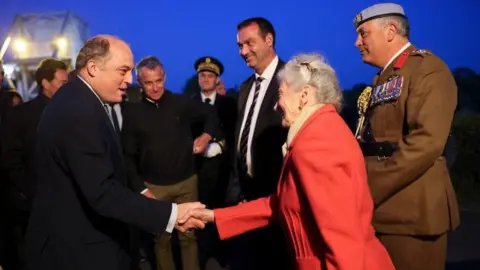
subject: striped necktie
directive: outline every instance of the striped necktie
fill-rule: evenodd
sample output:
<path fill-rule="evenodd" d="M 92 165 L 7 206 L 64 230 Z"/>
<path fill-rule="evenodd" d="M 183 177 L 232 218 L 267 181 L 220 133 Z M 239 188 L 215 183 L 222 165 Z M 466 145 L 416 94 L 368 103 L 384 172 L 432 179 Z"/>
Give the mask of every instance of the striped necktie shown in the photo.
<path fill-rule="evenodd" d="M 265 79 L 261 77 L 257 77 L 255 81 L 255 90 L 253 98 L 245 123 L 240 139 L 240 154 L 242 162 L 244 166 L 245 172 L 248 172 L 247 159 L 247 153 L 248 139 L 250 132 L 252 118 L 256 104 L 257 98 L 258 98 L 261 86 L 261 82 Z"/>

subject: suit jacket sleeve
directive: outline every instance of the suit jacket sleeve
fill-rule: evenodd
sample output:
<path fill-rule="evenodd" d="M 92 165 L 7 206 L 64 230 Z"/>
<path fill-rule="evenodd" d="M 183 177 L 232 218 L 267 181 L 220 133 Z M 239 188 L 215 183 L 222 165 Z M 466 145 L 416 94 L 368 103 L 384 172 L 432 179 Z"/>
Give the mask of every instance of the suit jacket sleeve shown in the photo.
<path fill-rule="evenodd" d="M 375 181 L 371 191 L 376 205 L 381 203 L 410 184 L 429 169 L 443 152 L 450 130 L 457 102 L 457 89 L 454 79 L 447 66 L 439 59 L 432 56 L 424 56 L 431 59 L 423 59 L 418 71 L 413 74 L 406 104 L 406 120 L 410 131 L 399 143 L 399 148 L 386 162 L 384 167 L 369 172 L 369 181 Z"/>
<path fill-rule="evenodd" d="M 72 179 L 89 205 L 100 215 L 122 221 L 154 234 L 165 231 L 172 211 L 172 204 L 162 201 L 150 199 L 132 191 L 123 184 L 124 179 L 114 179 L 114 165 L 109 152 L 115 149 L 109 149 L 109 143 L 102 132 L 102 123 L 98 121 L 98 117 L 82 117 L 75 117 L 76 121 L 64 121 L 63 134 L 59 134 L 60 138 L 60 159 L 64 161 L 66 168 L 71 175 Z"/>
<path fill-rule="evenodd" d="M 341 142 L 332 137 L 326 138 L 314 134 L 309 137 L 302 137 L 302 141 L 298 141 L 291 152 L 293 163 L 293 174 L 299 185 L 298 192 L 303 193 L 300 197 L 304 197 L 313 216 L 314 222 L 310 225 L 321 235 L 329 249 L 326 259 L 329 265 L 336 265 L 335 269 L 350 270 L 356 269 L 363 270 L 364 265 L 365 255 L 364 235 L 361 225 L 361 218 L 358 208 L 358 195 L 356 191 L 357 187 L 351 178 L 350 168 L 351 164 L 347 163 L 346 151 L 339 151 L 338 146 Z M 328 130 L 331 135 L 335 134 L 335 130 Z M 356 256 L 353 261 L 351 255 Z"/>
<path fill-rule="evenodd" d="M 278 208 L 278 198 L 275 194 L 271 196 L 255 200 L 235 206 L 224 208 L 214 210 L 215 221 L 219 235 L 222 240 L 226 239 L 260 228 L 265 227 L 276 221 L 276 212 Z"/>
<path fill-rule="evenodd" d="M 2 166 L 5 170 L 7 174 L 7 179 L 24 195 L 28 198 L 32 199 L 34 195 L 34 191 L 32 179 L 27 179 L 26 172 L 25 156 L 27 150 L 21 136 L 21 129 L 20 125 L 23 119 L 19 113 L 19 111 L 13 110 L 7 117 L 6 121 L 3 123 L 2 132 L 2 145 L 1 158 Z"/>
<path fill-rule="evenodd" d="M 210 135 L 212 139 L 219 140 L 223 139 L 223 135 L 220 129 L 220 125 L 217 113 L 214 107 L 210 106 L 189 98 L 181 97 L 185 100 L 189 117 L 190 117 L 192 123 L 200 122 L 204 122 L 204 132 Z"/>
<path fill-rule="evenodd" d="M 229 150 L 233 152 L 235 148 L 234 149 L 235 133 L 235 129 L 237 118 L 237 106 L 236 101 L 232 98 L 227 97 L 226 99 L 225 97 L 226 102 L 225 103 L 225 115 L 223 116 L 219 115 L 219 117 L 223 117 L 224 121 L 223 122 L 225 139 L 226 139 Z"/>
<path fill-rule="evenodd" d="M 130 186 L 133 190 L 137 192 L 141 192 L 146 189 L 143 179 L 139 176 L 137 164 L 139 159 L 139 148 L 138 146 L 139 142 L 135 128 L 135 117 L 131 114 L 135 113 L 129 108 L 125 108 L 123 115 L 123 125 L 121 135 L 122 139 L 122 143 L 126 168 L 128 177 L 128 181 Z"/>

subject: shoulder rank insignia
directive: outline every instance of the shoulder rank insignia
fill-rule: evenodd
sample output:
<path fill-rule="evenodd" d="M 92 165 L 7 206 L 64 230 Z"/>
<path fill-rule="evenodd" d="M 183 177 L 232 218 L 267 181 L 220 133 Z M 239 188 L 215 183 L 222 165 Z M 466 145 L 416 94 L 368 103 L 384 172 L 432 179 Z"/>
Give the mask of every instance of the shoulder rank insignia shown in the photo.
<path fill-rule="evenodd" d="M 357 108 L 359 116 L 359 118 L 356 131 L 355 133 L 355 137 L 358 138 L 359 136 L 360 131 L 362 130 L 365 119 L 365 115 L 369 105 L 372 92 L 372 87 L 367 86 L 360 95 L 357 101 Z"/>
<path fill-rule="evenodd" d="M 412 51 L 412 55 L 431 55 L 432 53 L 430 51 L 422 49 L 415 49 L 417 50 Z"/>

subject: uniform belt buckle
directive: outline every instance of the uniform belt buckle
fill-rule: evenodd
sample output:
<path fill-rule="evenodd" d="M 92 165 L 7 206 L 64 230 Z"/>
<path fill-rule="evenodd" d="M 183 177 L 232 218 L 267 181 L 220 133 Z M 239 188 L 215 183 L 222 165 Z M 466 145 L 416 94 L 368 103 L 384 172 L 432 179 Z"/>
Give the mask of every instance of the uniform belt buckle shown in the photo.
<path fill-rule="evenodd" d="M 377 156 L 377 161 L 382 161 L 387 159 L 387 157 L 385 156 Z"/>
<path fill-rule="evenodd" d="M 386 152 L 386 148 L 385 150 L 384 146 L 380 146 L 379 149 L 379 154 L 380 154 L 382 155 L 378 155 L 377 158 L 378 161 L 382 161 L 387 159 Z"/>

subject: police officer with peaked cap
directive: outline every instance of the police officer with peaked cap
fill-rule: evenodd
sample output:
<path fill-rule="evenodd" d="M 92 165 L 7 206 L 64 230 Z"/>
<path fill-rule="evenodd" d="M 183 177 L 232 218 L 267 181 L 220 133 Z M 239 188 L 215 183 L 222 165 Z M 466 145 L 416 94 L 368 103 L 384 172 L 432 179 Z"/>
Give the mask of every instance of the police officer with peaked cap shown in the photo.
<path fill-rule="evenodd" d="M 418 49 L 409 42 L 410 26 L 403 8 L 399 5 L 391 3 L 373 5 L 363 10 L 354 19 L 354 26 L 358 34 L 355 44 L 360 52 L 363 62 L 379 68 L 379 72 L 374 78 L 373 87 L 365 89 L 358 101 L 360 117 L 356 135 L 360 143 L 365 157 L 368 173 L 368 179 L 375 205 L 375 210 L 373 222 L 377 235 L 387 249 L 397 270 L 440 270 L 445 268 L 447 244 L 447 232 L 459 226 L 459 214 L 457 202 L 443 153 L 449 134 L 457 102 L 457 88 L 453 77 L 447 65 L 430 51 Z"/>
<path fill-rule="evenodd" d="M 221 95 L 216 92 L 216 88 L 224 71 L 224 66 L 219 60 L 211 56 L 205 56 L 200 58 L 195 62 L 194 67 L 198 77 L 198 83 L 200 87 L 199 93 L 195 93 L 192 98 L 204 103 L 212 105 L 218 116 L 221 130 L 225 137 L 225 139 L 218 141 L 212 141 L 203 154 L 196 157 L 197 172 L 199 180 L 199 200 L 210 208 L 225 207 L 225 197 L 232 160 L 235 128 L 237 107 L 236 102 L 233 98 Z M 199 245 L 199 253 L 201 269 L 205 269 L 207 261 L 214 257 L 220 265 L 226 266 L 225 243 L 219 241 L 216 230 L 213 226 L 207 225 L 205 229 L 198 232 L 197 236 Z M 194 133 L 201 131 L 195 126 L 193 126 Z"/>
<path fill-rule="evenodd" d="M 203 71 L 208 71 L 213 73 L 217 76 L 221 76 L 223 74 L 224 68 L 223 64 L 217 59 L 213 57 L 209 56 L 205 56 L 198 59 L 195 63 L 195 70 L 199 73 Z"/>

